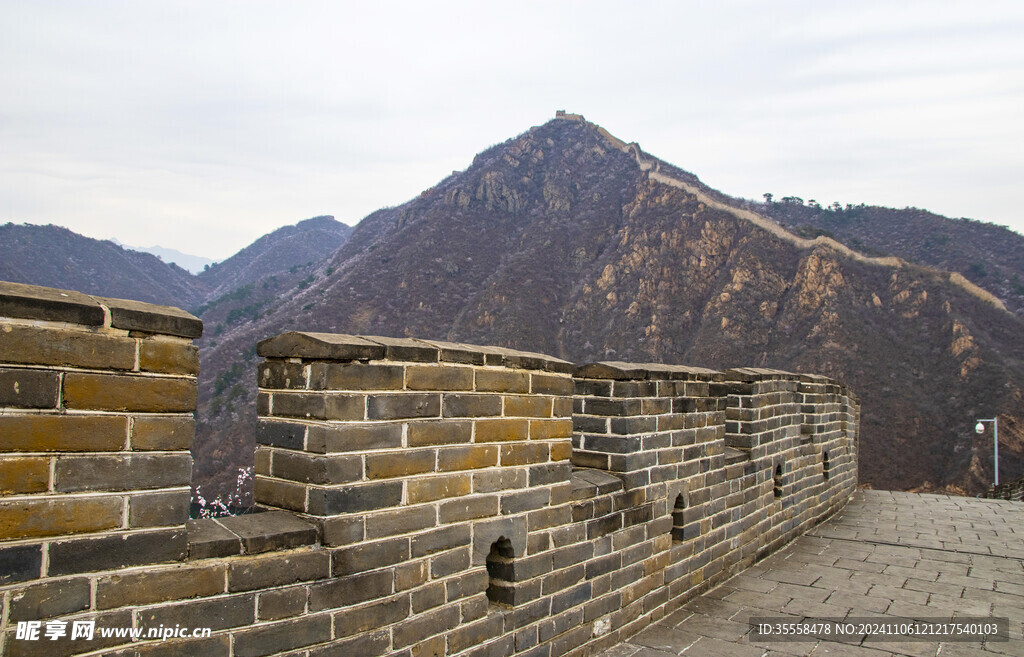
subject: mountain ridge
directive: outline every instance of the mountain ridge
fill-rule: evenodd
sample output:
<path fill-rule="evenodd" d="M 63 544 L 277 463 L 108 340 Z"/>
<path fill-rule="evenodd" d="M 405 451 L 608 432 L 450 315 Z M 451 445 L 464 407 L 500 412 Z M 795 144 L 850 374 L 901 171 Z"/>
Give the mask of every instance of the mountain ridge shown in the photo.
<path fill-rule="evenodd" d="M 749 365 L 821 373 L 846 381 L 865 401 L 865 483 L 961 493 L 979 490 L 990 470 L 985 449 L 971 431 L 971 416 L 1006 414 L 1004 472 L 1021 472 L 1024 452 L 1019 422 L 1024 360 L 1020 320 L 968 286 L 950 283 L 951 275 L 893 259 L 880 264 L 838 242 L 802 238 L 783 228 L 770 229 L 742 215 L 749 201 L 732 200 L 662 162 L 600 128 L 581 120 L 554 120 L 479 153 L 465 171 L 453 173 L 406 204 L 373 212 L 357 225 L 347 242 L 313 271 L 310 285 L 282 296 L 262 318 L 231 328 L 205 356 L 204 367 L 211 378 L 244 361 L 238 376 L 222 381 L 220 395 L 201 396 L 198 453 L 215 443 L 219 454 L 208 461 L 213 471 L 233 461 L 226 446 L 251 440 L 253 392 L 244 387 L 242 374 L 256 362 L 246 349 L 258 339 L 290 329 L 445 339 L 546 353 L 577 362 L 608 359 L 674 363 L 715 368 Z M 899 436 L 885 441 L 894 426 Z"/>

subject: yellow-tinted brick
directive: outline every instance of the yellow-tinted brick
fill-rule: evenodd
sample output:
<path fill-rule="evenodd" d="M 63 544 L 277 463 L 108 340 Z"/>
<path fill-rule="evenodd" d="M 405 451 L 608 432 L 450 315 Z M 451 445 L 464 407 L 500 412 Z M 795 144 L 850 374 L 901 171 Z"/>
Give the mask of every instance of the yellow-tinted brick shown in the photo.
<path fill-rule="evenodd" d="M 430 366 L 408 366 L 406 373 L 406 387 L 410 390 L 436 390 L 443 391 L 472 390 L 474 378 L 472 368 L 466 367 L 439 365 Z"/>
<path fill-rule="evenodd" d="M 457 497 L 471 494 L 471 480 L 469 475 L 460 474 L 412 480 L 407 483 L 408 501 L 411 504 L 434 501 L 439 499 Z"/>
<path fill-rule="evenodd" d="M 7 325 L 0 334 L 0 362 L 33 364 L 38 365 L 66 365 L 87 368 L 129 370 L 134 369 L 136 342 L 133 338 L 100 334 L 85 330 L 73 330 L 41 327 L 15 326 Z"/>
<path fill-rule="evenodd" d="M 139 353 L 140 369 L 144 371 L 177 374 L 184 374 L 197 375 L 199 370 L 198 348 L 189 341 L 151 338 L 142 340 Z"/>
<path fill-rule="evenodd" d="M 0 540 L 63 535 L 97 531 L 119 527 L 121 523 L 123 500 L 119 497 L 74 497 L 74 498 L 40 499 L 0 502 Z"/>
<path fill-rule="evenodd" d="M 0 434 L 3 438 L 3 446 L 6 451 L 31 451 L 35 452 L 68 451 L 116 451 L 124 448 L 127 432 L 128 417 L 120 416 L 30 415 L 24 416 L 0 416 Z"/>
<path fill-rule="evenodd" d="M 48 490 L 49 480 L 49 459 L 40 457 L 12 457 L 10 458 L 0 458 L 0 494 L 21 494 L 42 492 Z"/>
<path fill-rule="evenodd" d="M 530 420 L 530 434 L 529 436 L 531 440 L 544 440 L 560 438 L 571 438 L 573 431 L 572 420 L 562 419 L 554 419 L 552 420 Z"/>
<path fill-rule="evenodd" d="M 196 410 L 196 381 L 191 379 L 99 374 L 69 373 L 65 375 L 63 394 L 66 407 L 72 409 L 119 411 L 168 412 L 188 412 Z"/>
<path fill-rule="evenodd" d="M 504 397 L 504 415 L 510 417 L 551 417 L 552 411 L 552 398 L 533 395 L 516 395 Z"/>
<path fill-rule="evenodd" d="M 476 421 L 474 442 L 479 443 L 519 440 L 527 440 L 530 421 L 523 419 L 488 419 Z"/>

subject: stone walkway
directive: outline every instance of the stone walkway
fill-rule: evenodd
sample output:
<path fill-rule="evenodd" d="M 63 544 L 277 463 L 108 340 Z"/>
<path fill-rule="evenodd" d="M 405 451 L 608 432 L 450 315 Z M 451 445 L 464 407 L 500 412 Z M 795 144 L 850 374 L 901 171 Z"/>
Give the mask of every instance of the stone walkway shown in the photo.
<path fill-rule="evenodd" d="M 600 657 L 696 657 L 829 656 L 884 657 L 892 655 L 916 657 L 948 657 L 1024 655 L 1024 503 L 971 498 L 878 491 L 857 491 L 844 510 L 775 554 L 687 604 L 629 640 L 601 653 Z M 800 641 L 762 640 L 751 635 L 750 617 L 790 618 L 793 622 L 809 619 L 934 619 L 966 616 L 1009 618 L 1009 640 L 961 642 L 913 641 L 888 642 L 876 635 L 852 638 L 850 643 L 815 639 Z"/>

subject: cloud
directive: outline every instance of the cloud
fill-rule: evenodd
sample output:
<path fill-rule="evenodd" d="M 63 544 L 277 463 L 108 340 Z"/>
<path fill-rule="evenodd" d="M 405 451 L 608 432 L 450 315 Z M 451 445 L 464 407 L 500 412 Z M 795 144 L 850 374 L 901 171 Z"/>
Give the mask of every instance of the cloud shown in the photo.
<path fill-rule="evenodd" d="M 168 246 L 221 259 L 279 225 L 324 213 L 352 223 L 379 207 L 401 203 L 472 160 L 474 153 L 548 119 L 558 107 L 576 111 L 733 195 L 758 197 L 765 191 L 846 202 L 895 203 L 1010 224 L 1021 231 L 1014 199 L 1024 148 L 1019 108 L 1024 106 L 1024 4 L 1004 2 L 783 2 L 343 3 L 217 2 L 102 2 L 8 2 L 0 10 L 0 85 L 7 92 L 0 113 L 0 207 L 3 220 L 58 223 L 89 235 Z"/>

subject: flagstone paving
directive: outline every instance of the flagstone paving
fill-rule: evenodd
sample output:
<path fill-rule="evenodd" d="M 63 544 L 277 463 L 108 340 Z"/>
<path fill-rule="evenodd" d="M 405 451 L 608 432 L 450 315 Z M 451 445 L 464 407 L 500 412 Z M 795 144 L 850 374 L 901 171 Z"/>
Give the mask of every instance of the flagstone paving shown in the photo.
<path fill-rule="evenodd" d="M 767 657 L 772 656 L 887 657 L 892 655 L 913 657 L 1024 656 L 1024 503 L 953 496 L 858 490 L 845 509 L 778 552 L 690 602 L 623 643 L 601 653 L 600 657 Z M 966 617 L 1009 618 L 1009 640 L 986 639 L 967 642 L 916 640 L 885 641 L 880 635 L 853 637 L 849 642 L 811 638 L 801 641 L 763 640 L 752 634 L 751 617 L 787 618 L 795 622 L 818 619 L 951 619 Z"/>

